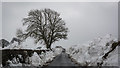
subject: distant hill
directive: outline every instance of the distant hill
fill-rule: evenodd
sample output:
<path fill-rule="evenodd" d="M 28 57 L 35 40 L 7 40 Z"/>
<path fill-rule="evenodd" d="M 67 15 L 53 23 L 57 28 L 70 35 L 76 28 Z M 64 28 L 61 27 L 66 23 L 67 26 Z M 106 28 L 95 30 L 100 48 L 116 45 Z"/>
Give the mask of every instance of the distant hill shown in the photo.
<path fill-rule="evenodd" d="M 0 46 L 2 46 L 2 48 L 6 47 L 10 44 L 7 40 L 3 39 L 1 39 L 0 42 Z"/>

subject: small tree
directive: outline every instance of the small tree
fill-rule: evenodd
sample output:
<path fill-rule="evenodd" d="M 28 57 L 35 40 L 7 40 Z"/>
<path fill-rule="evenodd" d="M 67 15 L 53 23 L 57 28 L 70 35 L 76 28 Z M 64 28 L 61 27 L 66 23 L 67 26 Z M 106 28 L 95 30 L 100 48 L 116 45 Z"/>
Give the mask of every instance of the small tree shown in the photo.
<path fill-rule="evenodd" d="M 35 39 L 35 43 L 38 43 L 40 41 L 45 44 L 47 48 L 51 48 L 52 43 L 56 42 L 54 41 L 59 41 L 61 39 L 67 39 L 67 36 L 68 28 L 66 28 L 65 23 L 62 19 L 61 17 L 60 19 L 60 14 L 53 10 L 49 9 L 45 9 L 41 10 L 32 10 L 28 13 L 28 17 L 23 19 L 23 25 L 27 25 L 27 28 L 24 33 L 21 29 L 18 29 L 16 35 L 17 33 L 17 37 L 22 39 L 23 40 L 24 40 L 28 37 L 33 37 Z"/>

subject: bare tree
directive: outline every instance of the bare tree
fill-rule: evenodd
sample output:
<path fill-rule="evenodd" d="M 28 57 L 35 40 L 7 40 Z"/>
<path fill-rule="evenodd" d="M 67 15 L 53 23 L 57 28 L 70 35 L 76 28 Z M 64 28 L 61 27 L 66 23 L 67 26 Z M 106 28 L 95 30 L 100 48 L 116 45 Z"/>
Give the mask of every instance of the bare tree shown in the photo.
<path fill-rule="evenodd" d="M 68 28 L 66 28 L 65 23 L 60 16 L 60 14 L 53 10 L 49 9 L 44 9 L 42 10 L 32 10 L 28 13 L 28 17 L 23 19 L 23 25 L 27 25 L 27 28 L 24 33 L 21 29 L 19 29 L 17 30 L 17 34 L 16 32 L 18 38 L 22 38 L 22 40 L 24 40 L 28 37 L 33 37 L 35 39 L 35 43 L 38 43 L 40 40 L 40 42 L 45 44 L 47 48 L 51 48 L 52 43 L 56 42 L 54 41 L 59 41 L 61 39 L 67 39 L 67 36 Z"/>

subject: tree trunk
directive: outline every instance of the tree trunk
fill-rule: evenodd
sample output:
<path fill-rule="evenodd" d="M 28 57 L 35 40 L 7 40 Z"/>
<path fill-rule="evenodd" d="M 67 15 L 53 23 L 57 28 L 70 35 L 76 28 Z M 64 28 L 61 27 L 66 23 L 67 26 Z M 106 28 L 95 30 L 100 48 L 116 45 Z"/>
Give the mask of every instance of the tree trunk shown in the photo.
<path fill-rule="evenodd" d="M 51 45 L 46 45 L 47 49 L 51 49 Z"/>

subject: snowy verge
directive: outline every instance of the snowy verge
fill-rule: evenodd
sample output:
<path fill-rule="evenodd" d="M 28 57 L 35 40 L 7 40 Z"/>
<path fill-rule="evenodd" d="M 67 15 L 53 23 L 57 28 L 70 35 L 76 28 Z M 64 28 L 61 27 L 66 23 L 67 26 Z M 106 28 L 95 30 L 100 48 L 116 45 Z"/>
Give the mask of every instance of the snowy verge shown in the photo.
<path fill-rule="evenodd" d="M 74 46 L 69 48 L 67 51 L 67 52 L 74 61 L 75 61 L 82 66 L 118 66 L 118 46 L 113 45 L 113 43 L 115 43 L 118 41 L 113 37 L 111 37 L 113 36 L 109 34 L 103 37 L 96 38 L 92 41 L 87 44 L 79 45 Z M 111 49 L 113 49 L 112 46 L 116 48 L 113 50 Z M 106 55 L 107 55 L 105 59 L 104 56 Z M 110 54 L 107 54 L 108 53 Z"/>
<path fill-rule="evenodd" d="M 15 56 L 14 58 L 12 58 L 12 60 L 9 60 L 6 62 L 8 64 L 8 66 L 41 66 L 41 67 L 45 65 L 48 65 L 52 61 L 53 61 L 54 58 L 62 52 L 62 49 L 61 48 L 55 48 L 51 50 L 47 50 L 44 52 L 42 51 L 42 53 L 38 54 L 37 52 L 33 52 L 33 54 L 30 56 L 26 54 L 26 55 L 23 56 L 18 54 L 17 56 Z M 20 61 L 24 59 L 25 63 L 22 63 Z M 26 59 L 25 56 L 26 56 Z M 25 58 L 25 59 L 24 58 Z"/>

